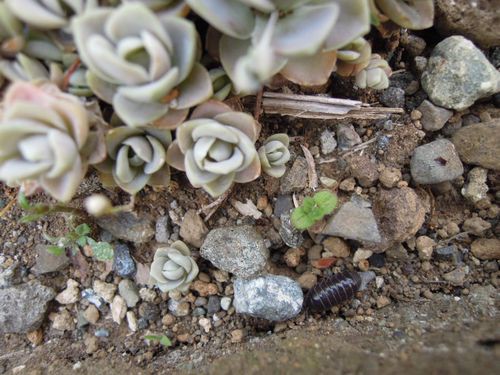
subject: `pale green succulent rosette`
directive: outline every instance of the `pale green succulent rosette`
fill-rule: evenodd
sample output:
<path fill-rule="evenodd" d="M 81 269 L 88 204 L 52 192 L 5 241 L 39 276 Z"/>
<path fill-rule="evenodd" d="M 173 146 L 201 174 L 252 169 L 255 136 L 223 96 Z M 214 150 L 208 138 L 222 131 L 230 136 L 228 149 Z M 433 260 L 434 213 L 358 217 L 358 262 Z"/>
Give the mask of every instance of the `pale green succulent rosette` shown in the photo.
<path fill-rule="evenodd" d="M 371 0 L 371 6 L 375 8 L 374 14 L 381 13 L 395 23 L 402 27 L 414 30 L 420 30 L 429 28 L 433 25 L 434 17 L 434 0 Z"/>
<path fill-rule="evenodd" d="M 342 76 L 347 77 L 356 74 L 368 65 L 371 57 L 371 45 L 363 38 L 359 38 L 340 48 L 337 52 L 337 66 L 336 73 Z"/>
<path fill-rule="evenodd" d="M 357 73 L 355 79 L 356 85 L 360 88 L 371 88 L 379 90 L 385 89 L 389 87 L 389 78 L 392 72 L 390 67 L 386 61 L 382 59 L 380 55 L 376 54 L 372 54 L 370 60 L 368 64 L 364 69 Z"/>
<path fill-rule="evenodd" d="M 212 83 L 213 90 L 213 94 L 212 99 L 223 101 L 229 96 L 232 90 L 232 84 L 230 79 L 226 73 L 223 68 L 214 68 L 209 71 L 209 75 Z"/>
<path fill-rule="evenodd" d="M 19 81 L 30 81 L 40 79 L 50 80 L 50 75 L 49 70 L 38 60 L 30 58 L 22 53 L 18 53 L 15 60 L 0 60 L 0 73 L 10 81 L 16 82 Z"/>
<path fill-rule="evenodd" d="M 10 86 L 5 95 L 3 105 L 4 109 L 0 123 L 0 179 L 10 185 L 16 185 L 26 182 L 35 182 L 54 198 L 60 201 L 69 201 L 75 193 L 86 172 L 88 163 L 102 161 L 97 153 L 93 156 L 84 154 L 86 143 L 91 140 L 88 115 L 82 103 L 76 97 L 61 92 L 56 86 L 46 83 L 37 84 L 22 82 L 16 82 Z"/>
<path fill-rule="evenodd" d="M 181 241 L 176 241 L 168 247 L 158 248 L 154 256 L 154 259 L 150 270 L 151 282 L 155 284 L 163 292 L 167 292 L 172 290 L 187 291 L 191 282 L 195 279 L 199 272 L 199 268 L 194 260 L 191 256 L 191 252 L 185 243 Z"/>
<path fill-rule="evenodd" d="M 2 56 L 7 56 L 11 57 L 13 56 L 24 47 L 24 39 L 22 35 L 23 29 L 23 25 L 14 15 L 7 6 L 4 1 L 0 1 L 0 52 Z"/>
<path fill-rule="evenodd" d="M 273 177 L 278 178 L 282 177 L 286 170 L 286 164 L 290 159 L 290 153 L 288 149 L 289 145 L 289 137 L 283 133 L 275 134 L 267 138 L 263 146 L 258 151 L 262 169 L 265 173 Z"/>
<path fill-rule="evenodd" d="M 28 25 L 43 30 L 47 30 L 68 29 L 71 19 L 73 16 L 82 14 L 88 10 L 97 8 L 99 5 L 98 0 L 5 0 L 5 3 L 13 14 Z"/>
<path fill-rule="evenodd" d="M 121 126 L 110 130 L 106 136 L 106 141 L 108 157 L 106 161 L 96 166 L 101 173 L 103 184 L 111 186 L 116 185 L 132 195 L 143 189 L 146 185 L 157 186 L 167 186 L 170 180 L 170 174 L 169 167 L 166 162 L 166 151 L 171 142 L 171 135 L 169 130 L 146 127 L 136 128 Z"/>
<path fill-rule="evenodd" d="M 134 127 L 154 123 L 156 127 L 174 128 L 185 119 L 190 108 L 210 98 L 213 94 L 210 78 L 206 69 L 198 61 L 200 44 L 196 30 L 192 23 L 184 19 L 176 17 L 166 17 L 161 19 L 143 4 L 138 3 L 122 4 L 117 8 L 101 8 L 89 11 L 73 20 L 73 34 L 80 57 L 89 70 L 87 77 L 88 84 L 96 95 L 113 106 L 118 116 L 128 125 Z"/>
<path fill-rule="evenodd" d="M 157 14 L 161 17 L 178 16 L 182 17 L 186 16 L 189 12 L 189 8 L 184 0 L 122 0 L 123 3 L 141 3 L 147 6 Z"/>
<path fill-rule="evenodd" d="M 228 190 L 234 182 L 239 183 L 246 183 L 254 180 L 260 175 L 261 169 L 259 158 L 254 145 L 260 132 L 260 126 L 253 117 L 245 113 L 232 111 L 228 106 L 220 102 L 212 100 L 201 105 L 195 109 L 189 121 L 184 122 L 176 131 L 176 139 L 169 148 L 167 154 L 167 161 L 172 167 L 186 172 L 187 177 L 194 187 L 202 188 L 213 197 L 218 197 Z"/>

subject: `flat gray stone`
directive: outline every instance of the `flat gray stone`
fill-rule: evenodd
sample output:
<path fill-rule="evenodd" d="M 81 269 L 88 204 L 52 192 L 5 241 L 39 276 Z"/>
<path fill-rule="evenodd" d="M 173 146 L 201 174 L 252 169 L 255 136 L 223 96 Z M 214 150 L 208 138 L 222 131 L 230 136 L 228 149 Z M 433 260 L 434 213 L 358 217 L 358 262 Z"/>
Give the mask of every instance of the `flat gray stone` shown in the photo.
<path fill-rule="evenodd" d="M 54 272 L 56 272 L 65 268 L 70 264 L 69 259 L 64 252 L 60 255 L 55 255 L 48 252 L 46 245 L 39 244 L 35 248 L 37 255 L 35 266 L 33 266 L 31 270 L 34 274 L 39 275 Z"/>
<path fill-rule="evenodd" d="M 138 288 L 133 281 L 128 279 L 123 279 L 125 280 L 121 280 L 118 286 L 118 290 L 120 295 L 125 301 L 128 307 L 135 307 L 138 302 L 139 302 L 140 298 Z"/>
<path fill-rule="evenodd" d="M 224 271 L 232 273 L 241 278 L 248 278 L 262 271 L 266 266 L 269 253 L 261 236 L 252 226 L 234 226 L 215 229 L 209 232 L 203 244 L 200 249 L 200 255 L 211 262 L 214 266 Z"/>
<path fill-rule="evenodd" d="M 297 157 L 294 162 L 292 166 L 285 174 L 281 179 L 280 186 L 281 193 L 284 194 L 302 191 L 306 187 L 308 179 L 307 171 L 308 167 L 306 159 L 303 157 Z"/>
<path fill-rule="evenodd" d="M 268 275 L 249 280 L 237 279 L 234 283 L 234 300 L 233 304 L 237 312 L 272 321 L 282 321 L 290 319 L 299 314 L 301 310 L 303 301 L 303 293 L 300 286 L 296 281 L 284 276 L 271 275 Z"/>
<path fill-rule="evenodd" d="M 0 289 L 0 334 L 11 333 L 26 333 L 38 329 L 43 321 L 47 310 L 48 304 L 56 295 L 54 290 L 41 284 L 37 279 L 26 283 L 3 289 Z"/>
<path fill-rule="evenodd" d="M 349 124 L 340 124 L 337 129 L 337 137 L 338 147 L 343 150 L 349 149 L 362 142 L 361 138 L 355 130 L 353 126 Z"/>
<path fill-rule="evenodd" d="M 155 234 L 154 222 L 148 218 L 140 217 L 128 212 L 123 212 L 115 215 L 108 215 L 95 219 L 98 225 L 109 232 L 115 237 L 119 239 L 136 243 L 144 243 L 150 241 Z"/>
<path fill-rule="evenodd" d="M 321 135 L 320 138 L 321 148 L 321 152 L 326 155 L 332 152 L 336 149 L 337 146 L 337 142 L 335 138 L 335 133 L 332 132 L 328 130 L 324 130 Z"/>
<path fill-rule="evenodd" d="M 424 100 L 421 105 L 417 108 L 422 114 L 421 123 L 424 129 L 428 131 L 437 131 L 443 128 L 446 123 L 451 117 L 454 113 L 452 111 L 436 106 L 428 100 Z"/>
<path fill-rule="evenodd" d="M 322 232 L 322 234 L 330 235 L 358 241 L 377 243 L 381 241 L 381 237 L 379 231 L 376 220 L 371 208 L 366 207 L 366 205 L 359 202 L 348 202 L 343 204 L 337 212 L 328 220 L 326 225 Z"/>
<path fill-rule="evenodd" d="M 422 86 L 434 104 L 450 109 L 461 110 L 468 108 L 477 100 L 497 93 L 500 89 L 500 74 L 477 47 L 470 41 L 461 36 L 451 36 L 440 42 L 433 50 L 421 80 Z"/>
<path fill-rule="evenodd" d="M 434 184 L 454 180 L 463 174 L 464 168 L 453 143 L 446 139 L 440 139 L 415 148 L 410 165 L 412 178 L 419 184 Z"/>

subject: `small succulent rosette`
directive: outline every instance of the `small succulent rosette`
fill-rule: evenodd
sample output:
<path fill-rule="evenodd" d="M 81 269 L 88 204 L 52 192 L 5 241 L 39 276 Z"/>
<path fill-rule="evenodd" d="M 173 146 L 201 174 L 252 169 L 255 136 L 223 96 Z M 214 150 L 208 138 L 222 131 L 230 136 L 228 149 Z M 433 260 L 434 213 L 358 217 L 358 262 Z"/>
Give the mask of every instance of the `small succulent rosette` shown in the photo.
<path fill-rule="evenodd" d="M 245 113 L 234 111 L 229 107 L 221 102 L 210 100 L 195 109 L 190 119 L 179 126 L 176 131 L 176 139 L 169 148 L 167 154 L 167 161 L 172 167 L 184 171 L 192 185 L 197 188 L 201 187 L 213 197 L 218 197 L 228 190 L 234 182 L 243 183 L 255 180 L 261 173 L 260 161 L 255 147 L 260 131 L 260 124 L 251 116 Z"/>
<path fill-rule="evenodd" d="M 171 142 L 171 134 L 169 130 L 150 127 L 135 128 L 124 126 L 111 129 L 106 136 L 106 141 L 108 157 L 104 162 L 95 167 L 101 172 L 101 178 L 104 184 L 110 186 L 117 185 L 122 189 L 132 195 L 137 193 L 147 185 L 162 187 L 167 186 L 170 181 L 170 174 L 169 167 L 166 162 L 166 151 Z"/>
<path fill-rule="evenodd" d="M 286 172 L 286 164 L 290 159 L 290 153 L 288 149 L 289 145 L 289 136 L 283 133 L 275 134 L 267 138 L 263 146 L 262 145 L 258 151 L 262 169 L 265 173 L 276 178 L 280 178 Z"/>
<path fill-rule="evenodd" d="M 344 46 L 337 51 L 337 66 L 336 73 L 342 76 L 347 77 L 356 74 L 369 64 L 371 53 L 371 45 L 363 38 L 359 38 Z"/>
<path fill-rule="evenodd" d="M 113 105 L 114 110 L 124 123 L 133 127 L 153 124 L 157 127 L 174 128 L 186 118 L 190 108 L 195 106 L 210 98 L 213 94 L 211 81 L 207 70 L 197 62 L 200 55 L 200 41 L 193 23 L 182 18 L 173 16 L 161 18 L 141 2 L 121 4 L 118 8 L 108 8 L 104 7 L 90 10 L 74 18 L 72 25 L 73 33 L 79 56 L 88 69 L 87 78 L 88 85 L 99 98 Z"/>
<path fill-rule="evenodd" d="M 74 96 L 61 92 L 55 85 L 41 82 L 36 83 L 16 82 L 6 91 L 3 103 L 3 112 L 0 121 L 0 179 L 10 185 L 17 185 L 23 183 L 35 183 L 57 200 L 66 202 L 70 200 L 75 193 L 86 172 L 88 164 L 94 164 L 102 161 L 105 156 L 104 146 L 99 135 L 91 130 L 90 117 L 82 103 Z"/>
<path fill-rule="evenodd" d="M 355 79 L 356 85 L 360 88 L 371 88 L 379 90 L 385 89 L 389 87 L 389 78 L 392 72 L 390 67 L 386 61 L 382 59 L 380 55 L 373 53 L 368 64 L 364 69 L 357 73 Z"/>
<path fill-rule="evenodd" d="M 163 292 L 167 292 L 173 290 L 186 291 L 191 283 L 199 273 L 199 269 L 195 261 L 191 256 L 191 252 L 185 243 L 181 241 L 177 241 L 168 247 L 164 247 L 158 248 L 154 256 L 154 259 L 150 270 L 151 282 L 155 284 Z"/>
<path fill-rule="evenodd" d="M 375 18 L 381 22 L 385 22 L 389 19 L 398 25 L 402 27 L 414 30 L 420 30 L 428 28 L 433 25 L 435 8 L 434 10 L 434 0 L 369 0 L 371 11 Z"/>

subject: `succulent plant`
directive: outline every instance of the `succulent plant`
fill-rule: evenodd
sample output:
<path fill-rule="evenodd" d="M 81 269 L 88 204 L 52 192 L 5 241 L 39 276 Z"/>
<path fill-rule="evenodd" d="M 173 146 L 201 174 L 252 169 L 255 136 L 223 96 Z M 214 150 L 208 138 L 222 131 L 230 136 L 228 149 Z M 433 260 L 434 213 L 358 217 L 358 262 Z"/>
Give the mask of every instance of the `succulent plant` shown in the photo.
<path fill-rule="evenodd" d="M 189 12 L 189 7 L 186 5 L 184 0 L 122 0 L 123 3 L 127 3 L 138 2 L 145 4 L 147 6 L 161 17 L 174 16 L 186 16 Z"/>
<path fill-rule="evenodd" d="M 117 8 L 102 8 L 91 10 L 75 18 L 72 24 L 75 41 L 81 59 L 88 68 L 87 79 L 89 85 L 96 95 L 105 101 L 112 104 L 118 116 L 129 126 L 140 126 L 155 122 L 156 127 L 167 127 L 174 128 L 185 119 L 190 108 L 204 101 L 212 96 L 212 87 L 209 75 L 205 68 L 197 62 L 200 45 L 194 24 L 184 19 L 176 17 L 159 18 L 143 4 L 138 3 L 122 4 Z"/>
<path fill-rule="evenodd" d="M 345 77 L 354 75 L 368 65 L 371 55 L 371 45 L 363 38 L 358 38 L 352 42 L 345 46 L 344 46 L 337 51 L 337 68 L 336 73 Z"/>
<path fill-rule="evenodd" d="M 11 57 L 13 56 L 23 48 L 24 44 L 24 38 L 22 37 L 23 25 L 8 8 L 4 1 L 0 1 L 0 55 Z"/>
<path fill-rule="evenodd" d="M 408 29 L 419 30 L 428 28 L 433 25 L 434 15 L 434 0 L 370 0 L 372 8 L 377 8 L 373 11 L 376 15 L 381 13 L 400 26 Z"/>
<path fill-rule="evenodd" d="M 139 127 L 135 128 L 124 126 L 111 129 L 106 136 L 108 159 L 95 167 L 101 172 L 102 182 L 107 185 L 117 185 L 130 194 L 135 194 L 147 185 L 156 186 L 167 186 L 170 180 L 170 171 L 165 159 L 167 147 L 171 144 L 171 135 L 169 130 L 150 127 Z"/>
<path fill-rule="evenodd" d="M 189 180 L 194 187 L 201 187 L 213 197 L 219 196 L 229 189 L 234 182 L 245 183 L 254 180 L 260 175 L 261 169 L 259 158 L 254 145 L 260 132 L 260 126 L 253 117 L 245 113 L 232 111 L 228 106 L 220 102 L 212 100 L 201 105 L 195 109 L 190 119 L 179 126 L 176 131 L 176 140 L 172 143 L 167 152 L 167 162 L 176 169 L 185 171 Z"/>
<path fill-rule="evenodd" d="M 151 281 L 163 292 L 167 292 L 173 290 L 186 291 L 191 283 L 198 274 L 199 269 L 196 263 L 192 257 L 189 249 L 185 243 L 181 241 L 176 241 L 168 247 L 162 247 L 157 249 L 150 271 Z"/>
<path fill-rule="evenodd" d="M 0 125 L 0 179 L 10 184 L 17 184 L 27 181 L 34 181 L 58 201 L 68 201 L 73 196 L 87 169 L 87 164 L 99 161 L 99 156 L 84 155 L 86 148 L 86 143 L 90 141 L 90 126 L 87 113 L 81 102 L 73 96 L 62 92 L 53 84 L 43 83 L 37 84 L 22 82 L 16 82 L 10 86 L 5 95 L 3 104 L 4 108 Z"/>
<path fill-rule="evenodd" d="M 12 61 L 8 60 L 0 60 L 0 71 L 9 81 L 30 81 L 38 79 L 43 79 L 50 80 L 50 75 L 49 70 L 40 61 L 30 58 L 22 53 L 18 53 L 15 60 Z"/>
<path fill-rule="evenodd" d="M 81 14 L 90 9 L 98 8 L 98 0 L 5 0 L 6 5 L 15 16 L 27 24 L 36 28 L 43 30 L 54 30 L 68 27 L 72 17 L 76 15 Z"/>
<path fill-rule="evenodd" d="M 280 178 L 285 173 L 286 169 L 285 164 L 290 160 L 290 153 L 288 149 L 289 145 L 289 137 L 283 133 L 275 134 L 267 138 L 262 147 L 258 151 L 259 156 L 262 168 L 264 172 L 273 177 Z"/>
<path fill-rule="evenodd" d="M 230 79 L 222 68 L 214 68 L 209 71 L 209 75 L 212 83 L 213 90 L 213 94 L 212 98 L 218 100 L 222 101 L 226 99 L 230 95 L 232 88 L 232 84 Z"/>
<path fill-rule="evenodd" d="M 370 60 L 368 64 L 364 69 L 357 73 L 355 78 L 356 84 L 359 88 L 371 88 L 380 90 L 385 89 L 389 87 L 389 78 L 392 72 L 388 64 L 380 55 L 376 54 L 372 54 Z"/>

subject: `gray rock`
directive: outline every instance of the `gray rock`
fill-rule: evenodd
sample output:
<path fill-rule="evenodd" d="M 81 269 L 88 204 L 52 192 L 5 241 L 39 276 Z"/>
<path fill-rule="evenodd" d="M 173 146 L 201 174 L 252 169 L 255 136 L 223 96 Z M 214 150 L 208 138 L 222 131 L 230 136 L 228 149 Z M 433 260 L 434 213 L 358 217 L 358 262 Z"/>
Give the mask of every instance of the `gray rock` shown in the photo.
<path fill-rule="evenodd" d="M 0 289 L 9 287 L 22 282 L 21 272 L 20 271 L 18 262 L 14 262 L 7 268 L 0 271 Z"/>
<path fill-rule="evenodd" d="M 169 239 L 170 235 L 170 229 L 169 220 L 170 220 L 168 216 L 162 216 L 156 221 L 155 230 L 156 228 L 155 235 L 155 240 L 159 243 L 167 243 Z"/>
<path fill-rule="evenodd" d="M 390 87 L 380 93 L 379 99 L 382 104 L 388 107 L 397 108 L 403 108 L 405 103 L 405 91 L 398 87 Z"/>
<path fill-rule="evenodd" d="M 105 216 L 95 219 L 98 225 L 109 232 L 115 237 L 122 240 L 138 243 L 144 243 L 150 241 L 153 237 L 155 233 L 153 221 L 148 218 L 140 217 L 128 212 L 124 212 L 114 215 Z"/>
<path fill-rule="evenodd" d="M 462 262 L 462 254 L 457 248 L 455 245 L 449 245 L 451 246 L 441 247 L 436 249 L 433 254 L 434 258 L 439 261 L 451 262 L 456 265 Z"/>
<path fill-rule="evenodd" d="M 337 145 L 337 142 L 335 138 L 335 133 L 332 132 L 328 130 L 324 130 L 320 137 L 321 148 L 321 152 L 326 155 L 332 152 L 336 149 Z"/>
<path fill-rule="evenodd" d="M 197 248 L 200 248 L 208 232 L 208 229 L 205 224 L 203 220 L 197 212 L 198 211 L 190 209 L 186 212 L 182 221 L 179 234 L 185 242 L 192 245 Z"/>
<path fill-rule="evenodd" d="M 298 247 L 304 242 L 304 238 L 301 231 L 297 230 L 291 223 L 291 213 L 281 214 L 280 219 L 281 225 L 279 230 L 279 234 L 283 241 L 286 245 L 293 248 Z"/>
<path fill-rule="evenodd" d="M 65 253 L 59 255 L 55 255 L 48 252 L 46 245 L 39 244 L 35 248 L 37 255 L 35 266 L 30 269 L 34 274 L 39 275 L 58 271 L 63 269 L 67 267 L 70 263 L 68 258 Z"/>
<path fill-rule="evenodd" d="M 54 290 L 41 284 L 38 280 L 34 280 L 27 283 L 6 288 L 0 290 L 0 334 L 11 333 L 26 333 L 38 329 L 43 321 L 48 307 L 48 303 L 54 298 L 56 294 Z"/>
<path fill-rule="evenodd" d="M 138 302 L 139 302 L 140 298 L 138 289 L 136 285 L 133 281 L 128 279 L 125 279 L 119 282 L 118 289 L 120 295 L 125 301 L 128 307 L 135 307 Z"/>
<path fill-rule="evenodd" d="M 303 293 L 299 284 L 293 280 L 285 276 L 267 275 L 261 277 L 249 280 L 237 279 L 234 283 L 234 305 L 236 312 L 250 315 L 254 317 L 266 319 L 272 321 L 283 321 L 292 318 L 300 313 L 303 301 Z"/>
<path fill-rule="evenodd" d="M 359 288 L 361 291 L 366 289 L 369 283 L 375 280 L 376 276 L 375 272 L 371 271 L 367 271 L 365 272 L 358 272 L 359 275 L 361 279 L 361 284 Z"/>
<path fill-rule="evenodd" d="M 500 155 L 500 119 L 494 119 L 490 121 L 466 126 L 458 130 L 452 137 L 452 141 L 455 146 L 460 157 L 465 163 L 477 165 L 489 169 L 500 171 L 500 158 L 497 156 Z"/>
<path fill-rule="evenodd" d="M 221 306 L 222 309 L 226 311 L 229 310 L 230 306 L 231 306 L 232 300 L 230 297 L 223 297 L 220 302 Z"/>
<path fill-rule="evenodd" d="M 188 315 L 190 310 L 190 306 L 188 302 L 183 301 L 179 301 L 172 299 L 170 299 L 167 304 L 168 309 L 174 316 L 179 317 L 186 316 Z"/>
<path fill-rule="evenodd" d="M 371 208 L 369 208 L 359 202 L 345 202 L 336 212 L 333 216 L 329 218 L 325 227 L 322 232 L 322 234 L 330 235 L 358 241 L 376 243 L 381 241 L 381 237 L 379 232 L 377 223 Z"/>
<path fill-rule="evenodd" d="M 440 139 L 416 148 L 412 156 L 410 165 L 412 178 L 419 184 L 434 184 L 455 179 L 463 174 L 464 170 L 463 166 L 453 144 L 448 140 L 444 139 Z"/>
<path fill-rule="evenodd" d="M 360 137 L 356 131 L 355 131 L 353 126 L 349 124 L 340 124 L 337 129 L 337 137 L 338 145 L 340 149 L 345 150 L 353 147 L 356 145 L 361 143 L 362 141 Z"/>
<path fill-rule="evenodd" d="M 220 301 L 219 297 L 215 296 L 210 296 L 208 300 L 207 309 L 207 311 L 208 315 L 212 315 L 220 311 L 221 307 Z"/>
<path fill-rule="evenodd" d="M 480 167 L 476 167 L 469 171 L 467 182 L 464 186 L 461 191 L 462 194 L 465 198 L 473 203 L 475 203 L 487 197 L 487 193 L 489 189 L 487 183 L 487 179 L 488 171 L 485 169 Z"/>
<path fill-rule="evenodd" d="M 464 267 L 460 267 L 450 272 L 444 274 L 443 276 L 444 280 L 445 280 L 451 283 L 452 285 L 457 286 L 462 286 L 469 272 L 469 268 L 470 267 L 466 266 Z"/>
<path fill-rule="evenodd" d="M 279 218 L 283 214 L 289 214 L 290 212 L 294 207 L 292 196 L 289 194 L 285 195 L 278 195 L 274 207 L 274 216 Z"/>
<path fill-rule="evenodd" d="M 437 45 L 432 53 L 422 77 L 422 86 L 429 96 L 432 102 L 440 106 L 451 109 L 462 110 L 468 108 L 478 99 L 495 94 L 500 90 L 500 73 L 490 63 L 479 49 L 470 41 L 461 36 L 452 36 L 444 40 Z"/>
<path fill-rule="evenodd" d="M 206 312 L 204 308 L 200 307 L 195 307 L 197 308 L 193 309 L 192 316 L 198 317 L 196 316 L 202 316 L 206 314 Z"/>
<path fill-rule="evenodd" d="M 97 337 L 109 337 L 110 334 L 108 330 L 104 328 L 97 328 L 94 334 Z"/>
<path fill-rule="evenodd" d="M 443 128 L 446 123 L 451 117 L 454 113 L 452 111 L 436 106 L 429 101 L 425 99 L 417 109 L 422 113 L 421 123 L 424 129 L 428 131 L 437 131 Z"/>
<path fill-rule="evenodd" d="M 306 187 L 308 179 L 307 170 L 308 167 L 306 159 L 303 157 L 297 157 L 294 162 L 292 166 L 285 174 L 281 179 L 280 186 L 280 190 L 282 194 L 285 194 L 293 192 L 298 192 L 302 190 Z"/>
<path fill-rule="evenodd" d="M 422 38 L 418 36 L 411 34 L 406 34 L 401 38 L 401 42 L 403 46 L 408 53 L 413 56 L 420 56 L 423 52 L 425 50 L 426 44 L 425 40 Z"/>
<path fill-rule="evenodd" d="M 209 232 L 200 250 L 200 255 L 211 262 L 214 266 L 224 271 L 230 272 L 239 277 L 245 278 L 250 277 L 262 271 L 266 266 L 269 253 L 260 234 L 251 226 L 235 226 L 215 229 Z"/>
<path fill-rule="evenodd" d="M 104 299 L 96 294 L 92 289 L 89 288 L 84 290 L 81 293 L 82 298 L 85 299 L 94 305 L 100 310 L 106 305 L 106 303 Z"/>
<path fill-rule="evenodd" d="M 135 263 L 130 254 L 130 251 L 128 246 L 122 243 L 118 243 L 115 247 L 114 250 L 113 269 L 116 274 L 122 277 L 132 277 L 136 271 L 136 267 Z"/>

